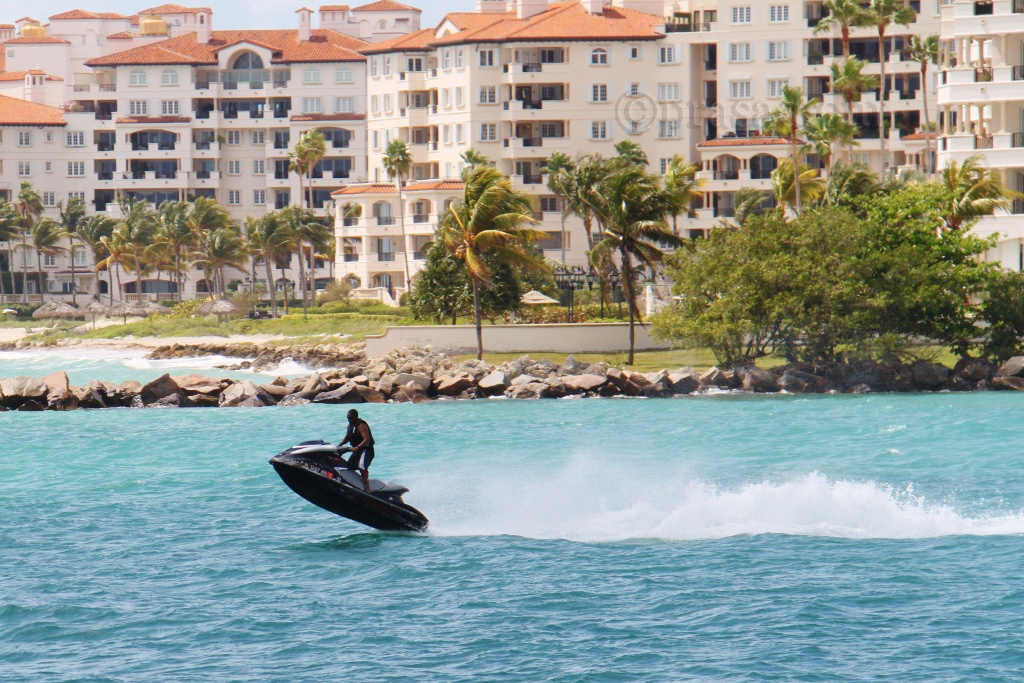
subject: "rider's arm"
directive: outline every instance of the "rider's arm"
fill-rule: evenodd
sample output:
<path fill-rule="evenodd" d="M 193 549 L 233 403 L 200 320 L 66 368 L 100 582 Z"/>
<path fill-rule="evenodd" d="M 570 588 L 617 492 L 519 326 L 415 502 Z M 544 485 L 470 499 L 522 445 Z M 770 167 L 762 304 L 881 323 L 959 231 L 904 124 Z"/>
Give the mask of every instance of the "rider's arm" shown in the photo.
<path fill-rule="evenodd" d="M 355 450 L 363 447 L 367 444 L 368 440 L 369 431 L 364 424 L 360 424 L 355 431 L 355 435 L 359 437 L 359 444 L 352 447 Z M 357 440 L 353 437 L 353 443 Z"/>

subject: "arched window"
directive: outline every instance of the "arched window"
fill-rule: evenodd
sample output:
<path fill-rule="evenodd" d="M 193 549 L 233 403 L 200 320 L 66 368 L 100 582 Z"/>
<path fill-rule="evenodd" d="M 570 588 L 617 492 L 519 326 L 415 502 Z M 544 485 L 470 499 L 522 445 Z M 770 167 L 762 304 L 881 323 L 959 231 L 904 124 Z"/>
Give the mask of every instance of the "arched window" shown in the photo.
<path fill-rule="evenodd" d="M 603 48 L 595 48 L 591 54 L 591 63 L 594 65 L 604 65 L 608 64 L 608 52 Z"/>
<path fill-rule="evenodd" d="M 304 69 L 304 83 L 311 84 L 319 83 L 321 82 L 319 69 L 315 67 L 311 66 Z"/>
<path fill-rule="evenodd" d="M 442 214 L 447 213 L 455 202 L 457 200 L 454 198 L 448 198 L 444 200 L 443 206 L 443 210 Z"/>
<path fill-rule="evenodd" d="M 355 290 L 361 286 L 361 280 L 356 274 L 350 273 L 343 278 L 343 282 Z"/>
<path fill-rule="evenodd" d="M 336 83 L 351 83 L 354 81 L 353 72 L 351 68 L 347 66 L 343 66 L 336 69 Z"/>
<path fill-rule="evenodd" d="M 165 86 L 178 85 L 179 81 L 178 72 L 172 69 L 165 69 L 161 75 L 161 84 Z"/>
<path fill-rule="evenodd" d="M 263 69 L 264 67 L 262 60 L 259 55 L 253 52 L 244 52 L 235 59 L 232 68 L 237 70 L 258 69 Z"/>
<path fill-rule="evenodd" d="M 386 21 L 382 20 L 378 22 L 378 30 L 386 30 L 387 26 Z"/>
<path fill-rule="evenodd" d="M 201 24 L 205 24 L 205 15 L 201 14 L 199 16 L 199 23 Z"/>
<path fill-rule="evenodd" d="M 146 74 L 144 70 L 140 69 L 135 69 L 130 72 L 129 77 L 129 85 L 134 86 L 142 86 L 146 85 Z"/>

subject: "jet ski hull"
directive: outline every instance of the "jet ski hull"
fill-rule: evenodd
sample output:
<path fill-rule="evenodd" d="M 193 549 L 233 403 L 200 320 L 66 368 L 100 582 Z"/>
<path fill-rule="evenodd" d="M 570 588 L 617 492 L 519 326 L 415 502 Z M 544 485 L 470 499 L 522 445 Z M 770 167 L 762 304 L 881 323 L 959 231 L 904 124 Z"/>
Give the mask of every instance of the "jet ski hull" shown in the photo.
<path fill-rule="evenodd" d="M 377 529 L 387 531 L 423 531 L 428 525 L 427 517 L 401 500 L 402 489 L 395 491 L 381 490 L 369 493 L 344 481 L 329 461 L 329 457 L 291 456 L 283 453 L 271 459 L 270 463 L 288 487 L 304 499 L 330 512 Z"/>

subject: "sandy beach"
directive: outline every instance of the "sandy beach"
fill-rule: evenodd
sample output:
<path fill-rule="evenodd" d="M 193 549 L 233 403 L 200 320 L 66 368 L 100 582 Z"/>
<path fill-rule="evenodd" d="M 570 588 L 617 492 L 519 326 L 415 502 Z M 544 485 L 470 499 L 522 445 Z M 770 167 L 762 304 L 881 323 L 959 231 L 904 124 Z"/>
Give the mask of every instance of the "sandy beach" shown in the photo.
<path fill-rule="evenodd" d="M 176 337 L 136 337 L 130 336 L 114 339 L 92 339 L 78 338 L 73 345 L 78 348 L 106 348 L 111 349 L 152 348 L 174 344 L 194 345 L 203 344 L 246 343 L 258 344 L 274 341 L 280 341 L 290 338 L 283 335 L 254 334 L 248 335 L 204 336 Z M 0 343 L 6 343 L 15 342 L 31 333 L 24 328 L 0 329 Z"/>

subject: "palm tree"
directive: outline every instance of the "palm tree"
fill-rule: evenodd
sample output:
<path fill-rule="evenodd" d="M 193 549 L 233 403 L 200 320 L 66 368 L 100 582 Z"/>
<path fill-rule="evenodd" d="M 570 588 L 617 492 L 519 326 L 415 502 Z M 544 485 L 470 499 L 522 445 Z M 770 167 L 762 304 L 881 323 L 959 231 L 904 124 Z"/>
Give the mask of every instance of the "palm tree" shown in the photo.
<path fill-rule="evenodd" d="M 902 0 L 871 0 L 870 6 L 865 12 L 861 25 L 867 27 L 872 26 L 877 30 L 880 71 L 879 121 L 882 165 L 881 163 L 882 175 L 886 175 L 888 166 L 887 149 L 887 138 L 885 108 L 887 94 L 885 40 L 885 35 L 888 28 L 894 24 L 905 26 L 914 21 L 917 13 Z"/>
<path fill-rule="evenodd" d="M 826 172 L 830 173 L 836 145 L 854 146 L 858 144 L 856 138 L 858 127 L 838 114 L 827 113 L 820 115 L 812 116 L 807 122 L 805 133 L 819 159 L 823 162 Z"/>
<path fill-rule="evenodd" d="M 100 263 L 106 259 L 109 253 L 103 240 L 110 238 L 116 226 L 116 221 L 112 218 L 97 213 L 85 219 L 78 229 L 78 237 L 91 249 L 97 273 L 100 269 Z M 108 267 L 108 295 L 111 305 L 113 304 L 113 289 L 112 272 Z"/>
<path fill-rule="evenodd" d="M 251 255 L 256 259 L 262 260 L 265 267 L 267 280 L 271 298 L 273 317 L 277 317 L 277 302 L 275 282 L 273 278 L 272 263 L 282 256 L 288 253 L 291 246 L 292 237 L 276 211 L 256 219 L 248 217 L 245 224 L 245 230 L 247 246 Z"/>
<path fill-rule="evenodd" d="M 388 144 L 383 159 L 383 164 L 389 176 L 395 179 L 399 200 L 398 217 L 399 227 L 402 241 L 407 291 L 411 283 L 408 252 L 404 224 L 404 206 L 403 179 L 409 172 L 412 165 L 412 157 L 405 142 L 396 138 Z"/>
<path fill-rule="evenodd" d="M 76 279 L 76 270 L 74 254 L 74 245 L 78 229 L 84 219 L 86 211 L 84 199 L 77 197 L 69 197 L 66 207 L 63 203 L 58 203 L 59 215 L 59 223 L 63 231 L 63 235 L 70 241 L 70 255 L 72 304 L 77 305 L 76 296 L 77 292 Z"/>
<path fill-rule="evenodd" d="M 591 253 L 592 259 L 599 260 L 617 253 L 621 261 L 622 279 L 626 290 L 630 319 L 629 335 L 630 345 L 628 364 L 633 365 L 635 340 L 634 323 L 641 316 L 636 300 L 635 284 L 636 272 L 632 259 L 654 270 L 665 256 L 660 247 L 681 247 L 685 242 L 668 230 L 665 218 L 670 213 L 674 203 L 674 197 L 663 188 L 658 177 L 647 173 L 639 166 L 631 165 L 621 169 L 607 178 L 591 201 L 595 213 L 604 227 L 604 238 L 594 246 Z"/>
<path fill-rule="evenodd" d="M 245 271 L 246 249 L 242 237 L 234 226 L 218 228 L 205 233 L 199 244 L 195 262 L 203 268 L 207 283 L 211 282 L 211 275 L 216 278 L 217 285 L 213 288 L 215 293 L 226 294 L 226 284 L 224 274 L 224 267 L 231 267 Z"/>
<path fill-rule="evenodd" d="M 765 204 L 768 197 L 766 193 L 762 190 L 748 187 L 738 189 L 734 196 L 734 213 L 733 218 L 737 226 L 744 226 L 750 217 L 761 215 L 766 212 L 766 208 Z"/>
<path fill-rule="evenodd" d="M 191 208 L 188 202 L 178 201 L 168 201 L 162 203 L 158 210 L 158 217 L 159 225 L 157 238 L 159 242 L 166 245 L 173 255 L 173 271 L 175 276 L 177 299 L 179 303 L 183 300 L 183 267 L 182 256 L 189 253 L 196 243 L 196 235 L 189 223 L 189 215 Z"/>
<path fill-rule="evenodd" d="M 111 280 L 109 289 L 111 305 L 113 305 L 113 291 L 117 291 L 120 298 L 121 294 L 121 287 L 120 273 L 135 268 L 136 264 L 133 259 L 130 246 L 125 240 L 121 228 L 123 224 L 118 223 L 110 235 L 101 237 L 101 242 L 107 255 L 103 260 L 97 263 L 97 271 L 104 267 L 108 269 L 108 276 Z M 113 279 L 116 275 L 116 287 Z"/>
<path fill-rule="evenodd" d="M 546 187 L 560 200 L 562 207 L 560 213 L 561 227 L 561 262 L 565 264 L 565 221 L 568 214 L 568 195 L 571 190 L 571 186 L 569 169 L 573 168 L 573 160 L 567 155 L 560 152 L 554 152 L 546 161 L 542 169 L 547 175 Z"/>
<path fill-rule="evenodd" d="M 648 157 L 639 144 L 629 140 L 625 140 L 615 143 L 614 148 L 621 162 L 637 165 L 643 167 L 649 164 Z"/>
<path fill-rule="evenodd" d="M 593 233 L 594 211 L 590 200 L 597 192 L 601 182 L 606 178 L 610 171 L 610 167 L 599 154 L 579 156 L 570 168 L 562 169 L 562 173 L 568 174 L 558 181 L 565 190 L 568 210 L 577 215 L 582 221 L 587 238 L 587 247 L 591 248 L 594 244 Z"/>
<path fill-rule="evenodd" d="M 305 132 L 299 137 L 293 150 L 288 154 L 292 159 L 291 168 L 299 175 L 300 187 L 300 195 L 306 195 L 300 198 L 299 206 L 301 209 L 304 199 L 307 209 L 312 209 L 312 173 L 316 166 L 326 154 L 326 144 L 324 136 L 319 130 L 312 129 Z M 301 290 L 304 316 L 306 315 L 307 305 L 307 290 L 305 277 L 301 276 Z M 303 261 L 304 249 L 300 240 L 298 244 L 300 260 L 300 276 L 304 271 Z M 308 196 L 303 189 L 303 173 L 307 181 Z"/>
<path fill-rule="evenodd" d="M 849 57 L 850 28 L 862 26 L 864 19 L 864 10 L 857 0 L 825 0 L 822 4 L 822 9 L 828 12 L 824 15 L 815 27 L 813 33 L 817 35 L 825 32 L 829 32 L 834 28 L 840 29 L 844 57 Z"/>
<path fill-rule="evenodd" d="M 784 208 L 793 208 L 800 197 L 806 198 L 809 202 L 817 199 L 824 190 L 824 182 L 819 176 L 817 170 L 804 165 L 800 165 L 800 184 L 794 184 L 793 173 L 793 164 L 791 159 L 783 159 L 771 174 L 773 191 L 778 202 Z"/>
<path fill-rule="evenodd" d="M 823 202 L 828 205 L 840 204 L 845 201 L 873 194 L 881 189 L 876 176 L 870 172 L 864 164 L 849 164 L 837 163 L 829 172 L 823 196 Z"/>
<path fill-rule="evenodd" d="M 992 215 L 996 209 L 1006 209 L 1019 194 L 1006 188 L 997 170 L 985 168 L 981 165 L 982 155 L 969 156 L 962 164 L 951 160 L 942 171 L 939 181 L 949 195 L 941 209 L 941 216 L 947 230 L 959 230 L 967 223 L 984 216 Z"/>
<path fill-rule="evenodd" d="M 41 196 L 34 190 L 29 182 L 22 182 L 17 199 L 12 203 L 15 211 L 19 215 L 21 229 L 19 234 L 21 239 L 22 251 L 29 250 L 27 239 L 43 211 Z M 22 304 L 28 304 L 27 294 L 28 290 L 27 283 L 28 266 L 26 259 L 22 266 Z"/>
<path fill-rule="evenodd" d="M 922 36 L 918 35 L 911 35 L 909 43 L 906 49 L 906 56 L 920 64 L 922 100 L 922 107 L 925 124 L 925 145 L 926 151 L 925 174 L 929 176 L 933 172 L 931 146 L 931 128 L 927 96 L 928 86 L 927 74 L 928 64 L 938 64 L 938 35 L 932 35 Z"/>
<path fill-rule="evenodd" d="M 228 212 L 213 199 L 205 197 L 200 197 L 195 200 L 187 219 L 188 226 L 194 235 L 191 247 L 196 249 L 200 248 L 208 238 L 209 234 L 218 230 L 233 229 L 234 225 L 231 221 Z M 209 269 L 204 269 L 208 293 L 213 293 L 213 284 L 210 278 Z"/>
<path fill-rule="evenodd" d="M 64 230 L 60 224 L 50 218 L 43 218 L 35 223 L 31 232 L 31 239 L 37 262 L 37 280 L 41 296 L 44 292 L 43 261 L 43 255 L 54 255 L 67 251 L 60 244 L 65 235 Z"/>
<path fill-rule="evenodd" d="M 471 148 L 460 154 L 460 157 L 469 170 L 476 166 L 490 163 L 487 157 L 475 149 Z"/>
<path fill-rule="evenodd" d="M 144 256 L 145 251 L 154 241 L 157 235 L 158 221 L 155 213 L 145 200 L 130 198 L 121 203 L 122 218 L 117 229 L 126 248 L 131 252 L 136 276 L 136 293 L 138 300 L 142 301 L 142 272 L 145 261 Z"/>
<path fill-rule="evenodd" d="M 672 196 L 673 202 L 669 212 L 672 217 L 672 233 L 678 237 L 677 217 L 684 213 L 690 218 L 695 218 L 697 214 L 692 206 L 695 201 L 703 196 L 699 189 L 704 185 L 703 180 L 697 178 L 696 173 L 701 169 L 698 164 L 688 162 L 679 155 L 675 155 L 669 163 L 664 174 L 664 188 Z"/>
<path fill-rule="evenodd" d="M 528 227 L 533 221 L 533 204 L 530 195 L 513 189 L 511 181 L 498 170 L 488 165 L 481 165 L 468 170 L 464 177 L 463 199 L 453 204 L 441 221 L 440 231 L 445 247 L 459 260 L 463 262 L 472 285 L 478 353 L 478 361 L 483 359 L 480 289 L 493 287 L 488 259 L 522 270 L 543 272 L 547 270 L 542 260 L 529 250 L 533 243 L 547 237 L 547 233 Z"/>
<path fill-rule="evenodd" d="M 809 114 L 811 108 L 820 103 L 816 97 L 806 101 L 802 88 L 785 85 L 783 89 L 781 102 L 777 108 L 770 113 L 765 123 L 766 129 L 772 130 L 778 135 L 789 137 L 791 142 L 791 156 L 793 168 L 798 166 L 800 149 L 798 137 L 803 126 L 803 121 Z M 801 183 L 795 183 L 795 202 L 794 207 L 795 213 L 799 214 L 802 209 Z"/>
<path fill-rule="evenodd" d="M 832 63 L 830 66 L 832 90 L 841 94 L 846 104 L 846 120 L 852 124 L 853 103 L 860 98 L 862 93 L 879 87 L 878 80 L 872 76 L 862 73 L 868 62 L 855 58 L 849 58 L 840 63 Z"/>
<path fill-rule="evenodd" d="M 299 255 L 299 266 L 301 285 L 303 293 L 303 316 L 307 317 L 306 304 L 306 294 L 307 288 L 305 264 L 306 258 L 306 245 L 309 244 L 311 254 L 332 238 L 330 231 L 324 224 L 317 219 L 311 211 L 298 207 L 290 206 L 278 212 L 279 219 L 290 238 Z"/>
<path fill-rule="evenodd" d="M 19 235 L 20 219 L 13 207 L 6 200 L 0 200 L 0 242 L 8 241 L 12 240 Z M 0 268 L 0 302 L 3 302 L 5 295 L 5 285 L 2 268 Z M 13 268 L 13 252 L 9 251 L 9 259 L 8 268 L 12 275 L 12 290 L 14 289 Z"/>

